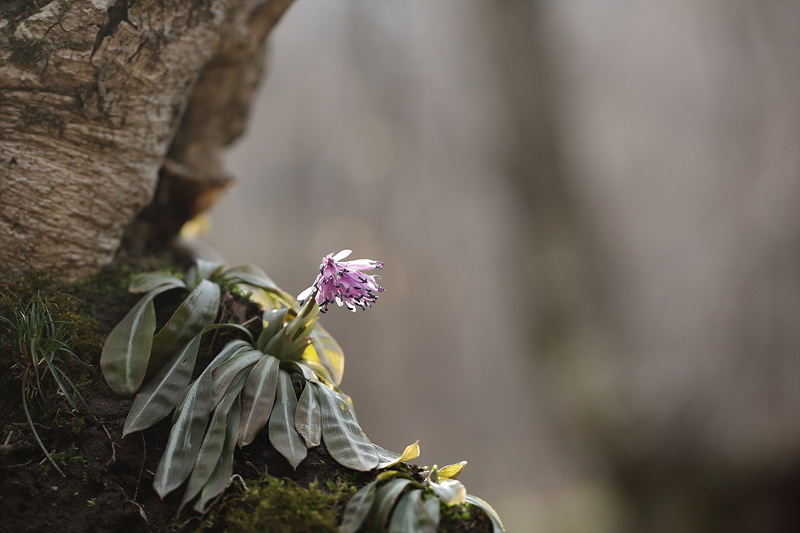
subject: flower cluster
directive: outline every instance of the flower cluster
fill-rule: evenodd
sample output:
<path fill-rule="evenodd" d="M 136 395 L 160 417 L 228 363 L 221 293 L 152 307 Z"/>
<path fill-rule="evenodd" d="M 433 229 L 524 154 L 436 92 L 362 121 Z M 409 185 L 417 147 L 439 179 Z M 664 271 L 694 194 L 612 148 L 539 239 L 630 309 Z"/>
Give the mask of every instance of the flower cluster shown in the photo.
<path fill-rule="evenodd" d="M 383 288 L 378 285 L 376 281 L 379 276 L 366 275 L 363 271 L 383 268 L 383 262 L 365 259 L 350 261 L 341 261 L 351 254 L 352 250 L 343 250 L 336 254 L 330 254 L 323 258 L 320 268 L 320 273 L 313 284 L 298 296 L 301 303 L 313 295 L 322 313 L 326 313 L 328 304 L 335 303 L 339 306 L 345 306 L 353 312 L 357 306 L 363 309 L 369 308 L 378 298 L 377 293 L 383 292 Z"/>

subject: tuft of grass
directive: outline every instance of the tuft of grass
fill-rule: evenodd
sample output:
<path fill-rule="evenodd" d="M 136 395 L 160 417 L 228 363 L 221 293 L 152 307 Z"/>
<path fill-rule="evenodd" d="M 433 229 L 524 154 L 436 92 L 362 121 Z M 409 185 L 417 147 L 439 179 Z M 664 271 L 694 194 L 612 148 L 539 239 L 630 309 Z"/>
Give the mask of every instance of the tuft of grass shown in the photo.
<path fill-rule="evenodd" d="M 73 409 L 77 409 L 76 398 L 85 405 L 85 401 L 65 370 L 64 357 L 83 365 L 78 357 L 69 347 L 70 338 L 65 322 L 55 320 L 48 306 L 39 295 L 25 300 L 12 293 L 0 293 L 0 302 L 6 312 L 0 316 L 0 325 L 5 331 L 2 338 L 11 358 L 11 373 L 14 379 L 20 383 L 21 401 L 27 420 L 35 439 L 49 461 L 58 472 L 64 475 L 56 460 L 46 448 L 39 435 L 31 413 L 32 402 L 37 401 L 46 405 L 50 396 L 60 393 Z"/>

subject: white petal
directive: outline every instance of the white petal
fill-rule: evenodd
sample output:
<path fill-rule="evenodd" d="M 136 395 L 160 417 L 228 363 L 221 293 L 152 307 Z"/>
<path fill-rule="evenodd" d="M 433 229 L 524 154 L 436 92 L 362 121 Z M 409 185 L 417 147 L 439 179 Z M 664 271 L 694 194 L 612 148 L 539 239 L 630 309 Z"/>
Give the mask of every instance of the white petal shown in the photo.
<path fill-rule="evenodd" d="M 297 296 L 297 300 L 301 301 L 305 301 L 312 293 L 315 287 L 314 284 L 303 291 Z"/>
<path fill-rule="evenodd" d="M 339 261 L 349 256 L 352 252 L 352 250 L 346 249 L 344 249 L 337 253 L 332 259 L 335 261 Z"/>

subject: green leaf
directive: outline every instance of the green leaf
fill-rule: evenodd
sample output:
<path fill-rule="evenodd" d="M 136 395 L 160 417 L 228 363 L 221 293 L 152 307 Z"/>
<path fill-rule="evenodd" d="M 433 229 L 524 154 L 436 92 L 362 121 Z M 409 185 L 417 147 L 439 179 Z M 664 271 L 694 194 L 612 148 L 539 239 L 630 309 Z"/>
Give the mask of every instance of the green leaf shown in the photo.
<path fill-rule="evenodd" d="M 203 280 L 211 280 L 214 275 L 223 267 L 223 263 L 201 259 L 196 259 L 194 266 L 190 268 L 185 277 L 187 286 L 193 287 L 200 283 Z"/>
<path fill-rule="evenodd" d="M 424 502 L 424 507 L 436 531 L 440 522 L 441 516 L 441 501 L 437 496 L 432 496 L 427 498 Z"/>
<path fill-rule="evenodd" d="M 390 514 L 402 492 L 413 482 L 408 479 L 392 479 L 380 487 L 376 494 L 376 503 L 372 508 L 367 520 L 367 529 L 373 531 L 383 531 L 385 525 Z"/>
<path fill-rule="evenodd" d="M 240 447 L 250 444 L 255 438 L 257 434 L 266 424 L 273 409 L 278 381 L 279 360 L 271 355 L 264 355 L 251 371 L 242 392 L 242 418 L 239 430 L 238 442 Z"/>
<path fill-rule="evenodd" d="M 360 528 L 370 511 L 375 499 L 378 481 L 376 480 L 367 484 L 354 494 L 348 503 L 344 513 L 340 527 L 341 533 L 356 533 Z"/>
<path fill-rule="evenodd" d="M 378 465 L 379 459 L 375 446 L 371 443 L 359 425 L 349 404 L 344 397 L 326 386 L 309 382 L 309 386 L 316 387 L 322 415 L 322 427 L 323 439 L 330 455 L 342 465 L 355 470 L 364 471 L 370 471 Z"/>
<path fill-rule="evenodd" d="M 123 436 L 150 427 L 168 415 L 173 410 L 180 400 L 183 393 L 190 382 L 196 359 L 202 334 L 197 335 L 180 351 L 173 358 L 136 396 L 126 419 L 123 431 Z"/>
<path fill-rule="evenodd" d="M 242 370 L 235 378 L 214 412 L 200 448 L 194 467 L 189 478 L 188 485 L 180 506 L 181 508 L 198 494 L 206 484 L 219 463 L 225 443 L 225 437 L 227 429 L 227 419 L 232 407 L 243 387 L 247 376 L 246 370 Z"/>
<path fill-rule="evenodd" d="M 236 354 L 218 365 L 212 372 L 212 392 L 211 401 L 212 407 L 217 405 L 236 377 L 243 370 L 253 366 L 260 361 L 264 354 L 256 350 L 249 350 Z"/>
<path fill-rule="evenodd" d="M 214 323 L 219 308 L 220 294 L 219 285 L 203 279 L 189 294 L 179 306 L 166 324 L 154 337 L 152 341 L 152 353 L 147 370 L 151 374 L 157 372 L 167 361 L 196 335 L 202 331 L 205 327 Z"/>
<path fill-rule="evenodd" d="M 429 486 L 437 496 L 447 504 L 459 504 L 464 503 L 466 494 L 466 489 L 462 483 L 453 479 L 442 480 L 440 483 L 429 482 Z"/>
<path fill-rule="evenodd" d="M 153 299 L 159 294 L 176 287 L 169 285 L 163 285 L 152 290 L 143 297 L 110 332 L 103 347 L 100 362 L 104 378 L 113 391 L 123 396 L 132 396 L 140 387 L 144 379 L 150 355 L 156 321 Z"/>
<path fill-rule="evenodd" d="M 210 411 L 211 380 L 210 373 L 201 375 L 189 388 L 176 412 L 177 417 L 173 424 L 166 447 L 156 471 L 153 487 L 162 499 L 168 494 L 181 485 L 189 476 L 194 466 L 204 435 Z"/>
<path fill-rule="evenodd" d="M 215 368 L 230 358 L 244 352 L 252 349 L 249 343 L 240 339 L 236 339 L 227 343 L 220 352 L 207 366 L 198 378 L 198 380 L 204 377 L 206 378 L 210 388 L 212 383 L 211 379 L 212 373 Z M 182 394 L 178 402 L 178 409 L 174 412 L 173 425 L 177 418 L 180 408 L 189 389 L 188 387 Z M 211 409 L 210 402 L 210 391 L 209 394 L 209 413 Z"/>
<path fill-rule="evenodd" d="M 224 443 L 221 455 L 215 468 L 209 479 L 203 488 L 198 499 L 193 508 L 196 512 L 205 513 L 207 504 L 213 499 L 222 494 L 230 484 L 232 478 L 234 449 L 236 445 L 237 436 L 239 432 L 240 414 L 240 402 L 237 398 L 227 416 L 227 424 Z"/>
<path fill-rule="evenodd" d="M 422 500 L 423 490 L 411 490 L 401 497 L 392 514 L 389 526 L 388 533 L 405 533 L 409 532 L 420 533 L 436 533 L 436 527 L 428 513 L 426 508 L 423 504 Z"/>
<path fill-rule="evenodd" d="M 307 448 L 303 440 L 294 427 L 294 422 L 297 402 L 291 378 L 286 371 L 279 370 L 278 383 L 275 406 L 269 420 L 269 439 L 273 446 L 284 456 L 295 470 L 307 454 Z"/>
<path fill-rule="evenodd" d="M 132 293 L 137 293 L 148 292 L 154 289 L 168 285 L 172 288 L 186 288 L 185 283 L 181 280 L 173 275 L 162 272 L 150 272 L 146 273 L 135 274 L 132 278 L 128 290 Z"/>
<path fill-rule="evenodd" d="M 342 349 L 331 335 L 321 325 L 317 325 L 310 334 L 312 342 L 311 347 L 304 352 L 303 358 L 321 365 L 327 370 L 332 379 L 332 384 L 336 385 L 340 384 L 343 376 L 344 366 L 344 355 Z"/>
<path fill-rule="evenodd" d="M 468 464 L 467 461 L 461 461 L 461 462 L 445 466 L 438 470 L 438 475 L 440 481 L 448 479 L 456 479 L 460 474 L 464 467 Z"/>
<path fill-rule="evenodd" d="M 307 383 L 298 401 L 295 419 L 295 428 L 305 441 L 308 448 L 311 448 L 320 445 L 322 436 L 321 415 L 321 409 L 317 397 L 317 392 L 315 388 Z"/>
<path fill-rule="evenodd" d="M 274 282 L 263 270 L 251 264 L 247 264 L 225 270 L 222 275 L 225 280 L 234 283 L 241 283 L 273 292 L 282 293 L 281 289 Z"/>
<path fill-rule="evenodd" d="M 499 516 L 496 512 L 487 502 L 476 496 L 467 494 L 465 498 L 466 503 L 476 506 L 483 510 L 489 517 L 493 526 L 493 533 L 504 533 L 505 529 Z"/>

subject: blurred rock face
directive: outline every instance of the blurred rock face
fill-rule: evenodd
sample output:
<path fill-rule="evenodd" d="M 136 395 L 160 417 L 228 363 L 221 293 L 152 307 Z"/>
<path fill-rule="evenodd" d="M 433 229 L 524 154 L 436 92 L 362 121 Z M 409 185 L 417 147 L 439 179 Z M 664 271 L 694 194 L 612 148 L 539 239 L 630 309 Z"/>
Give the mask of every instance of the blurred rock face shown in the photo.
<path fill-rule="evenodd" d="M 353 397 L 362 425 L 374 441 L 397 450 L 420 437 L 423 463 L 471 462 L 463 477 L 469 490 L 496 505 L 512 530 L 599 531 L 779 530 L 796 520 L 781 504 L 796 493 L 800 430 L 793 414 L 800 402 L 800 218 L 797 213 L 800 197 L 799 7 L 791 3 L 663 2 L 632 7 L 614 2 L 330 2 L 300 0 L 276 30 L 270 75 L 247 139 L 231 155 L 228 167 L 241 181 L 215 214 L 210 241 L 232 263 L 255 262 L 292 293 L 309 286 L 322 255 L 351 247 L 355 256 L 384 260 L 384 295 L 369 313 L 330 312 L 323 321 L 348 354 L 343 388 Z"/>

